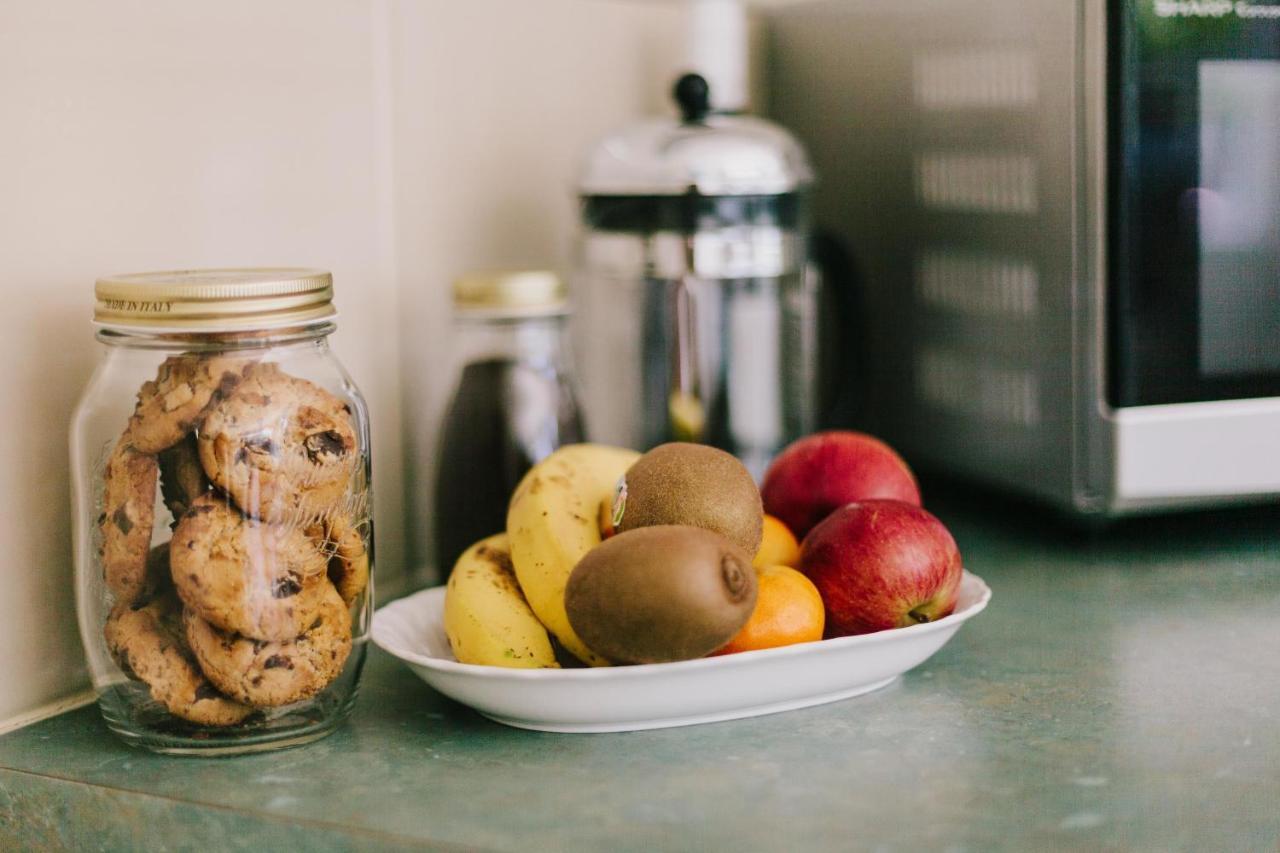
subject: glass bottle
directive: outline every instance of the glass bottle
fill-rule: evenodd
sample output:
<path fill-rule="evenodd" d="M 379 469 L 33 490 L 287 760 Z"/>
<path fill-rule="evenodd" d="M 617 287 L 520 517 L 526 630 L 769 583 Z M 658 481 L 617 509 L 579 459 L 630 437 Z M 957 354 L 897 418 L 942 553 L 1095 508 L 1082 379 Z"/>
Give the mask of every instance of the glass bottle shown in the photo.
<path fill-rule="evenodd" d="M 435 495 L 436 566 L 445 578 L 462 552 L 474 542 L 505 529 L 507 506 L 512 492 L 527 469 L 562 445 L 585 440 L 583 425 L 571 383 L 565 325 L 568 314 L 564 284 L 555 274 L 538 270 L 473 274 L 460 278 L 453 286 L 454 324 L 453 350 L 461 371 L 444 420 L 439 449 Z"/>
<path fill-rule="evenodd" d="M 308 742 L 331 732 L 350 712 L 357 692 L 371 614 L 373 549 L 368 411 L 359 391 L 329 348 L 328 337 L 335 327 L 330 274 L 304 269 L 233 269 L 134 274 L 98 280 L 95 319 L 103 355 L 75 411 L 71 432 L 78 620 L 99 705 L 108 726 L 130 744 L 170 753 L 228 754 L 265 750 Z"/>

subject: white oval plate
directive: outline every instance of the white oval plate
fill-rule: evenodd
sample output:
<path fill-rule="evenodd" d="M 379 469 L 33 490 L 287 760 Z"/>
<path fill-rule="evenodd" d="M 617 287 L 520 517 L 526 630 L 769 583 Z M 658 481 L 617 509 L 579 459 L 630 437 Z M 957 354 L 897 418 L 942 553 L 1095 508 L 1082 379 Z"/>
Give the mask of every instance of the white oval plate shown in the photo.
<path fill-rule="evenodd" d="M 498 722 L 522 728 L 556 732 L 616 732 L 680 726 L 762 715 L 835 701 L 876 690 L 928 659 L 953 636 L 960 626 L 985 608 L 992 594 L 980 577 L 965 571 L 955 613 L 935 622 L 868 634 L 743 653 L 671 663 L 580 669 L 518 669 L 458 663 L 452 653 L 443 626 L 444 586 L 427 589 L 384 606 L 375 614 L 371 636 L 378 646 L 398 658 L 434 689 Z"/>

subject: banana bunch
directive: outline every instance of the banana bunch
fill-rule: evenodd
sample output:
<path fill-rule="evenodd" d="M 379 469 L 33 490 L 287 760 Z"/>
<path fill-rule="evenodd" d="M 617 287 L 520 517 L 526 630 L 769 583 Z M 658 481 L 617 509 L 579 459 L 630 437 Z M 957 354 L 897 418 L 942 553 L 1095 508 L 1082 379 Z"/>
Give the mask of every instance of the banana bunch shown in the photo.
<path fill-rule="evenodd" d="M 558 666 L 548 634 L 527 603 L 512 569 L 506 534 L 496 534 L 473 545 L 464 552 L 456 563 L 447 585 L 444 614 L 445 630 L 456 658 L 461 662 L 519 668 L 541 668 Z"/>
<path fill-rule="evenodd" d="M 513 494 L 508 511 L 506 533 L 483 540 L 467 550 L 458 561 L 449 580 L 445 600 L 445 628 L 455 655 L 460 662 L 511 667 L 557 667 L 551 640 L 552 635 L 569 652 L 588 665 L 608 665 L 607 661 L 591 652 L 570 626 L 564 603 L 565 588 L 576 563 L 601 541 L 600 508 L 609 501 L 616 483 L 640 456 L 635 451 L 601 445 L 578 444 L 562 447 L 528 471 Z"/>

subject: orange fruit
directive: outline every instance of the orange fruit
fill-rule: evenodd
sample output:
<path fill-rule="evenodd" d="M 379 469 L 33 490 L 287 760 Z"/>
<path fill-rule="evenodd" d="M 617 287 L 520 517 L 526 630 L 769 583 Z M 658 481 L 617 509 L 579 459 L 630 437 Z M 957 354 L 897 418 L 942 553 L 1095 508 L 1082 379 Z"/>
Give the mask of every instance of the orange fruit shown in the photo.
<path fill-rule="evenodd" d="M 783 522 L 766 513 L 763 517 L 763 532 L 760 546 L 753 560 L 753 565 L 758 569 L 769 566 L 780 565 L 798 567 L 800 560 L 800 547 L 795 537 Z"/>
<path fill-rule="evenodd" d="M 609 495 L 601 501 L 598 511 L 597 516 L 598 525 L 600 529 L 602 540 L 606 540 L 615 535 L 616 531 L 613 521 L 613 507 L 614 499 L 613 495 Z"/>
<path fill-rule="evenodd" d="M 756 605 L 747 623 L 731 641 L 714 654 L 725 654 L 777 647 L 822 639 L 825 623 L 825 609 L 817 588 L 804 574 L 783 564 L 757 569 L 758 589 Z"/>

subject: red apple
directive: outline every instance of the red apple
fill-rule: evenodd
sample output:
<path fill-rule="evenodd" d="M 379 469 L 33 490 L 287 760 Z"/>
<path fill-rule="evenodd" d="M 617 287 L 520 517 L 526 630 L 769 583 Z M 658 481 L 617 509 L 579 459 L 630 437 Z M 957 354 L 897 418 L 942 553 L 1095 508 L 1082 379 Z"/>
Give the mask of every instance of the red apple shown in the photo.
<path fill-rule="evenodd" d="M 831 514 L 810 532 L 802 544 L 801 570 L 816 584 L 826 608 L 826 637 L 866 633 L 934 621 L 953 613 L 963 572 L 960 555 L 953 537 L 936 517 L 916 505 L 894 500 L 870 500 L 847 505 Z"/>
<path fill-rule="evenodd" d="M 778 518 L 800 539 L 834 510 L 851 502 L 875 499 L 894 499 L 917 505 L 921 504 L 919 489 L 910 468 L 892 448 L 873 436 L 853 431 L 830 431 L 817 433 L 796 441 L 783 450 L 767 470 L 761 490 L 765 512 Z"/>

